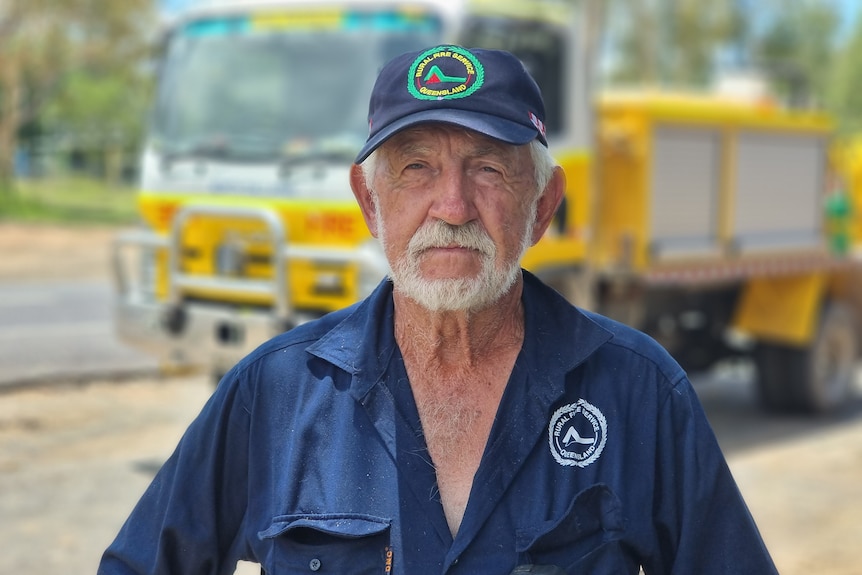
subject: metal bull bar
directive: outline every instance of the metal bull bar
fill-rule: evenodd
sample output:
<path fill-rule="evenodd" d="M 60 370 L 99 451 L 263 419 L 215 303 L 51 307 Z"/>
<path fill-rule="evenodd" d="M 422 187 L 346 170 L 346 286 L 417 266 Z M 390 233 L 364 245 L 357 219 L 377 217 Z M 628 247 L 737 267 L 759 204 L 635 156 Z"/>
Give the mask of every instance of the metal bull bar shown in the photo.
<path fill-rule="evenodd" d="M 132 230 L 118 235 L 113 242 L 112 259 L 118 297 L 115 326 L 121 338 L 135 346 L 160 356 L 170 363 L 177 361 L 181 363 L 230 365 L 268 337 L 319 315 L 295 309 L 289 288 L 289 260 L 302 259 L 322 263 L 358 263 L 360 276 L 375 279 L 368 286 L 370 291 L 388 269 L 381 250 L 368 247 L 372 242 L 355 247 L 335 248 L 287 243 L 287 230 L 277 212 L 266 208 L 194 205 L 178 210 L 168 236 L 149 230 Z M 238 218 L 263 222 L 267 228 L 272 248 L 272 279 L 253 279 L 225 276 L 216 277 L 185 273 L 182 268 L 183 232 L 195 216 Z M 184 302 L 183 293 L 191 289 L 217 290 L 223 294 L 272 297 L 272 308 L 236 314 L 230 306 L 222 306 L 215 302 Z M 124 250 L 128 247 L 167 254 L 166 298 L 159 301 L 156 296 L 154 277 L 144 277 L 147 266 L 140 266 L 137 279 L 132 272 Z"/>
<path fill-rule="evenodd" d="M 289 298 L 287 262 L 292 259 L 306 259 L 322 263 L 358 263 L 379 269 L 380 263 L 372 260 L 368 253 L 354 248 L 336 248 L 286 243 L 287 230 L 276 212 L 265 208 L 203 205 L 192 205 L 181 208 L 174 219 L 170 235 L 166 237 L 147 230 L 131 230 L 118 235 L 114 240 L 112 259 L 116 285 L 120 296 L 128 296 L 133 289 L 121 253 L 123 245 L 136 245 L 143 248 L 168 249 L 167 303 L 176 306 L 182 304 L 182 290 L 187 289 L 200 289 L 217 290 L 238 295 L 272 296 L 274 302 L 273 311 L 279 319 L 288 319 L 294 312 Z M 273 281 L 223 277 L 216 277 L 182 273 L 181 267 L 182 245 L 182 233 L 189 220 L 197 216 L 226 217 L 261 221 L 266 224 L 271 239 L 273 259 Z"/>
<path fill-rule="evenodd" d="M 288 298 L 285 244 L 286 230 L 281 220 L 275 212 L 263 208 L 202 205 L 191 205 L 181 209 L 174 219 L 170 236 L 168 272 L 168 301 L 173 305 L 181 305 L 182 290 L 191 288 L 206 289 L 216 289 L 239 295 L 267 295 L 273 297 L 273 310 L 278 318 L 285 320 L 290 316 L 291 308 Z M 182 232 L 190 218 L 197 216 L 226 217 L 261 221 L 267 225 L 272 245 L 273 281 L 192 275 L 181 273 Z"/>

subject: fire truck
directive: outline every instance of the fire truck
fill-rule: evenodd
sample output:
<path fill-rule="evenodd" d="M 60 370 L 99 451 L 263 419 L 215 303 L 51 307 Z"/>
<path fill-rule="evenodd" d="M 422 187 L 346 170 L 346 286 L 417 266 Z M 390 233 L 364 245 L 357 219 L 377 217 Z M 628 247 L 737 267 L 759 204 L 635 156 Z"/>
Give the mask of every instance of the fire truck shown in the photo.
<path fill-rule="evenodd" d="M 522 60 L 540 84 L 547 104 L 547 132 L 551 150 L 567 175 L 566 198 L 547 236 L 526 253 L 523 264 L 577 304 L 624 321 L 657 338 L 689 370 L 703 370 L 732 357 L 753 358 L 762 404 L 769 409 L 827 411 L 841 406 L 853 382 L 860 327 L 860 268 L 854 256 L 855 233 L 837 250 L 836 230 L 849 228 L 853 210 L 827 212 L 824 207 L 834 195 L 859 204 L 852 187 L 838 186 L 830 151 L 833 128 L 828 118 L 816 112 L 789 110 L 763 99 L 652 92 L 598 94 L 592 82 L 600 18 L 590 1 L 262 1 L 202 4 L 175 19 L 164 35 L 150 129 L 142 159 L 139 202 L 142 225 L 117 237 L 113 252 L 117 284 L 116 328 L 124 341 L 155 354 L 168 366 L 201 366 L 217 376 L 272 335 L 357 301 L 369 293 L 389 270 L 381 249 L 368 232 L 348 186 L 348 170 L 366 135 L 367 100 L 378 68 L 395 54 L 444 42 L 510 50 Z"/>

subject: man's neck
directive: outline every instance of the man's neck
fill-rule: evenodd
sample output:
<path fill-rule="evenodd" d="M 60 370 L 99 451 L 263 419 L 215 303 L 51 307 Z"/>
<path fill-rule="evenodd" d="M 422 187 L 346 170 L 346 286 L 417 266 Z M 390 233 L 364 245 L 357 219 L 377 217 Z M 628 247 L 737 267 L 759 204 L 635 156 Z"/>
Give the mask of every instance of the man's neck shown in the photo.
<path fill-rule="evenodd" d="M 467 504 L 475 474 L 478 468 L 504 391 L 523 342 L 524 320 L 521 300 L 522 284 L 519 280 L 506 295 L 489 308 L 478 312 L 432 313 L 395 291 L 395 335 L 403 357 L 421 422 L 426 443 L 436 471 L 441 504 L 453 535 L 458 532 Z"/>
<path fill-rule="evenodd" d="M 457 311 L 433 312 L 395 290 L 394 294 L 395 314 L 395 338 L 402 352 L 430 367 L 449 367 L 467 370 L 489 360 L 498 353 L 521 347 L 524 333 L 524 318 L 521 300 L 522 282 L 518 281 L 502 298 L 487 308 L 477 311 Z"/>

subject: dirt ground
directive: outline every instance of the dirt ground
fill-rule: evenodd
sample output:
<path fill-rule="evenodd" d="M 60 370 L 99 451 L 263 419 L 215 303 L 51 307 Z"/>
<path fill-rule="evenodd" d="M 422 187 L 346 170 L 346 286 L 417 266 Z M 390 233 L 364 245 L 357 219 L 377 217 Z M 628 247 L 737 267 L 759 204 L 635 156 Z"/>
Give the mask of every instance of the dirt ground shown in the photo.
<path fill-rule="evenodd" d="M 0 221 L 0 281 L 19 280 L 72 279 L 83 279 L 108 278 L 110 274 L 109 264 L 111 240 L 119 230 L 113 227 L 64 226 L 5 222 Z"/>
<path fill-rule="evenodd" d="M 25 564 L 0 564 L 0 572 L 78 572 L 74 558 L 89 566 L 123 519 L 160 460 L 172 449 L 180 432 L 209 393 L 204 379 L 191 377 L 123 382 L 95 382 L 88 386 L 62 386 L 19 391 L 0 396 L 0 537 L 21 540 L 20 526 L 4 525 L 4 514 L 30 514 L 23 528 L 52 550 L 44 559 L 52 564 L 48 571 Z M 848 575 L 862 573 L 855 551 L 862 538 L 862 414 L 861 409 L 844 420 L 821 426 L 804 424 L 805 431 L 729 452 L 728 461 L 782 575 Z M 0 221 L 0 281 L 109 278 L 110 241 L 117 229 L 13 224 Z M 64 501 L 92 506 L 116 491 L 115 503 L 105 506 L 86 523 L 80 512 L 66 518 L 54 503 L 65 488 Z M 114 444 L 122 467 L 108 469 L 103 449 Z M 70 479 L 92 465 L 94 476 L 104 478 L 115 472 L 113 481 Z M 742 427 L 743 416 L 732 412 L 718 431 Z M 47 486 L 53 495 L 26 496 L 40 485 Z M 758 425 L 758 415 L 747 414 L 748 421 Z M 21 490 L 21 497 L 9 498 L 9 493 Z M 57 546 L 50 545 L 54 533 Z"/>

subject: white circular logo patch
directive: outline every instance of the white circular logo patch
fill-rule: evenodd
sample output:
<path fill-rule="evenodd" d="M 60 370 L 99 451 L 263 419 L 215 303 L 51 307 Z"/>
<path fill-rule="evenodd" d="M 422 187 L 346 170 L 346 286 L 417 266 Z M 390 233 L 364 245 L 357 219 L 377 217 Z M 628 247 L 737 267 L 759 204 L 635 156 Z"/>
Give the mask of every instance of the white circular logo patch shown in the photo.
<path fill-rule="evenodd" d="M 585 467 L 595 462 L 600 456 L 605 446 L 607 438 L 607 422 L 601 411 L 593 405 L 580 398 L 576 403 L 566 405 L 558 409 L 552 416 L 549 426 L 549 443 L 551 452 L 555 459 L 560 465 L 567 466 Z"/>

